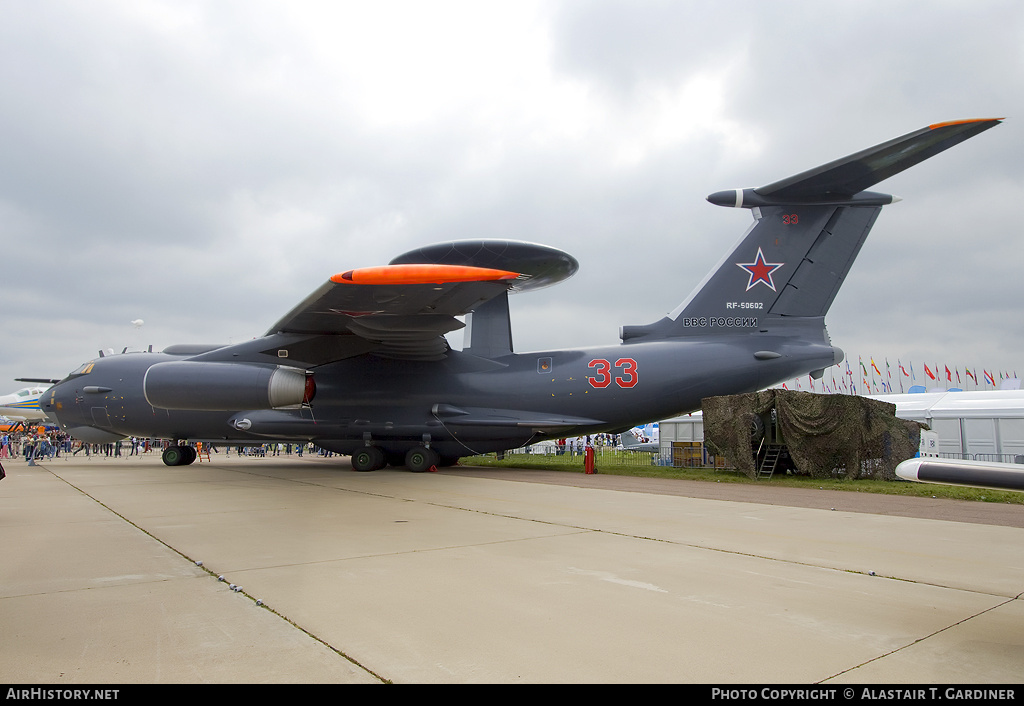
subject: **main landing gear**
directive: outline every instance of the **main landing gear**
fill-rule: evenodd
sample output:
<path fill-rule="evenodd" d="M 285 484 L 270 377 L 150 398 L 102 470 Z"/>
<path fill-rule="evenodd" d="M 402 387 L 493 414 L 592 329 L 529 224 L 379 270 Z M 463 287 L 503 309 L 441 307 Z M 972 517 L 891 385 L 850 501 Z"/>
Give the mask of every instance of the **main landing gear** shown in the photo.
<path fill-rule="evenodd" d="M 405 456 L 405 465 L 411 472 L 423 472 L 427 471 L 432 467 L 436 467 L 440 462 L 440 457 L 433 449 L 422 447 L 416 447 L 408 451 Z"/>
<path fill-rule="evenodd" d="M 188 465 L 192 463 L 196 460 L 197 454 L 195 448 L 187 445 L 172 445 L 163 450 L 162 457 L 163 463 L 168 466 L 175 466 Z"/>
<path fill-rule="evenodd" d="M 419 446 L 411 449 L 403 455 L 399 453 L 385 453 L 381 448 L 374 446 L 367 446 L 357 450 L 351 454 L 351 463 L 354 470 L 364 472 L 377 470 L 389 464 L 396 466 L 404 466 L 413 472 L 426 472 L 432 467 L 453 465 L 459 459 L 455 458 L 442 457 L 434 450 L 425 446 Z"/>
<path fill-rule="evenodd" d="M 362 472 L 366 472 L 376 470 L 386 465 L 387 463 L 384 453 L 380 448 L 372 446 L 367 446 L 358 450 L 351 455 L 351 465 L 354 470 Z"/>

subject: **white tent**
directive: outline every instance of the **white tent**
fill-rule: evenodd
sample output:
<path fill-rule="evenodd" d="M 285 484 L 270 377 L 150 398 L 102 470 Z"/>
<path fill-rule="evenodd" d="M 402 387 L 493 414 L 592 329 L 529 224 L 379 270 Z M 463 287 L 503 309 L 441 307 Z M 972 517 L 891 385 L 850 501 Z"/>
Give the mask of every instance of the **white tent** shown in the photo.
<path fill-rule="evenodd" d="M 939 453 L 988 460 L 1014 461 L 1013 456 L 1024 455 L 1024 390 L 996 390 L 990 391 L 949 391 L 873 396 L 873 398 L 895 404 L 897 417 L 923 422 L 939 434 Z"/>

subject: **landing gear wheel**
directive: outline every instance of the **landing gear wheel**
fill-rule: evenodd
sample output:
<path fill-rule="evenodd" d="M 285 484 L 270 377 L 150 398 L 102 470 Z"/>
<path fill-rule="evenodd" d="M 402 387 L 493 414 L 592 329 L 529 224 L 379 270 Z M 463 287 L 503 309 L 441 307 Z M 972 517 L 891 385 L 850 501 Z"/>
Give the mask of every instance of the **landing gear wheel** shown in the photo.
<path fill-rule="evenodd" d="M 165 465 L 170 466 L 177 466 L 183 464 L 184 456 L 183 446 L 169 446 L 162 452 L 162 460 Z"/>
<path fill-rule="evenodd" d="M 170 466 L 179 466 L 188 465 L 194 462 L 197 457 L 197 452 L 193 447 L 185 445 L 174 445 L 166 448 L 162 454 L 162 460 L 165 465 Z"/>
<path fill-rule="evenodd" d="M 411 472 L 424 472 L 435 466 L 439 463 L 439 457 L 437 453 L 431 449 L 423 447 L 416 447 L 407 452 L 405 459 L 405 465 Z"/>
<path fill-rule="evenodd" d="M 351 456 L 351 463 L 352 467 L 355 471 L 364 472 L 377 470 L 385 465 L 385 460 L 384 453 L 377 447 L 370 446 L 362 448 L 354 452 Z"/>

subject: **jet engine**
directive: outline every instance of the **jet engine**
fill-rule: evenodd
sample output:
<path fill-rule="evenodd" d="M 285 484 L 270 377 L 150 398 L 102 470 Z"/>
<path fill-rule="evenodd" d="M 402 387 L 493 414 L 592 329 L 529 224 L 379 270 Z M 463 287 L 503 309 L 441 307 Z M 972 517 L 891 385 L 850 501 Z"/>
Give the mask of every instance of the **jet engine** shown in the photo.
<path fill-rule="evenodd" d="M 175 361 L 155 364 L 149 368 L 143 381 L 143 389 L 147 402 L 154 407 L 173 410 L 225 411 L 244 409 L 269 409 L 292 406 L 310 402 L 315 394 L 315 387 L 312 376 L 294 368 L 253 364 L 206 362 Z"/>

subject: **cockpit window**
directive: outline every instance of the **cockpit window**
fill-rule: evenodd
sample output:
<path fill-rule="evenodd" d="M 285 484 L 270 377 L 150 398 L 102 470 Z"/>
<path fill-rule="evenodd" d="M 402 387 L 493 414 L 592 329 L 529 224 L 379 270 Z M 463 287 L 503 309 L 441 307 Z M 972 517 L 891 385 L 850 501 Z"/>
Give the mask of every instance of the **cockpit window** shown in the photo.
<path fill-rule="evenodd" d="M 87 374 L 91 372 L 94 365 L 94 360 L 84 364 L 70 374 L 71 376 L 82 375 Z"/>

